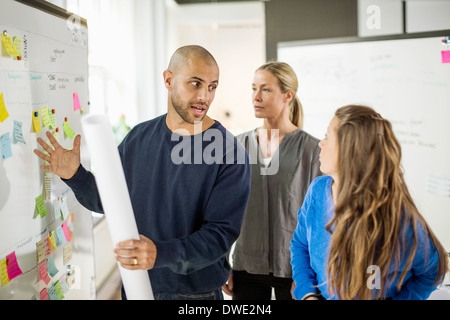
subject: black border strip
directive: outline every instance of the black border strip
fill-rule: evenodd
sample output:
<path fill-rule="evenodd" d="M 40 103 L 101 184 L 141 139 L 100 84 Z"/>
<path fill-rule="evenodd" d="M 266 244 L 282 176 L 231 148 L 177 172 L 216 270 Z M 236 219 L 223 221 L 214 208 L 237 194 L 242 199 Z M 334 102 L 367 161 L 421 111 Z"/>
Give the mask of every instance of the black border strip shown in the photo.
<path fill-rule="evenodd" d="M 66 10 L 43 0 L 15 0 L 15 1 L 29 6 L 35 8 L 52 15 L 66 20 L 71 17 L 75 17 L 79 20 L 81 25 L 87 28 L 87 21 L 86 19 L 67 11 Z"/>
<path fill-rule="evenodd" d="M 411 33 L 391 35 L 382 36 L 362 37 L 343 37 L 308 40 L 280 42 L 277 45 L 277 49 L 282 48 L 296 46 L 321 45 L 324 44 L 350 43 L 355 42 L 382 41 L 389 40 L 411 39 L 418 38 L 439 37 L 443 37 L 450 36 L 450 28 L 449 30 L 445 30 L 429 32 Z"/>

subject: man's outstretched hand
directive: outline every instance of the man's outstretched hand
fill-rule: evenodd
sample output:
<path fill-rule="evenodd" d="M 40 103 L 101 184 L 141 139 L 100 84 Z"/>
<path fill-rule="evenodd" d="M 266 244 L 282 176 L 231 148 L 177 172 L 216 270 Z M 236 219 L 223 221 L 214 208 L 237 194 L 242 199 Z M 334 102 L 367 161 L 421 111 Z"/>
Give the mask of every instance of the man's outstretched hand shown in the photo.
<path fill-rule="evenodd" d="M 57 141 L 51 133 L 47 131 L 46 135 L 51 145 L 50 145 L 40 138 L 36 140 L 48 154 L 47 155 L 40 151 L 35 149 L 34 152 L 37 156 L 43 160 L 48 162 L 48 164 L 39 166 L 43 171 L 50 171 L 64 179 L 69 179 L 73 177 L 77 171 L 80 165 L 80 152 L 81 136 L 77 135 L 75 138 L 72 150 L 64 149 Z"/>

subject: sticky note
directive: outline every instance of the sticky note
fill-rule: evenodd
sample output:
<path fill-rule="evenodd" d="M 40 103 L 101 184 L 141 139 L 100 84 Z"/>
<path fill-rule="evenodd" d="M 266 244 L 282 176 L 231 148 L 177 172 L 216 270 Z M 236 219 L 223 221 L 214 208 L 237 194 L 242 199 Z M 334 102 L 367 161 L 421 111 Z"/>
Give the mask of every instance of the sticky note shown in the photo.
<path fill-rule="evenodd" d="M 45 256 L 47 259 L 52 255 L 53 251 L 51 243 L 50 243 L 48 235 L 44 237 L 43 242 L 45 250 Z"/>
<path fill-rule="evenodd" d="M 80 106 L 79 96 L 77 92 L 73 93 L 73 107 L 74 111 L 82 110 L 81 109 L 81 104 Z"/>
<path fill-rule="evenodd" d="M 42 126 L 45 127 L 49 127 L 50 125 L 50 121 L 48 109 L 48 106 L 44 106 L 41 108 Z"/>
<path fill-rule="evenodd" d="M 15 144 L 19 143 L 26 144 L 26 143 L 23 136 L 22 129 L 22 122 L 15 120 L 14 120 L 13 139 L 13 143 Z"/>
<path fill-rule="evenodd" d="M 64 232 L 61 226 L 58 226 L 55 231 L 56 233 L 56 239 L 58 244 L 63 246 L 67 244 L 66 238 L 64 234 Z"/>
<path fill-rule="evenodd" d="M 3 33 L 2 32 L 1 38 L 2 44 L 10 56 L 14 56 L 16 57 L 20 55 L 16 48 L 15 47 L 11 39 L 10 35 L 6 35 Z"/>
<path fill-rule="evenodd" d="M 54 285 L 55 284 L 53 284 L 48 287 L 48 295 L 50 300 L 58 300 L 58 299 Z"/>
<path fill-rule="evenodd" d="M 447 51 L 441 51 L 442 59 L 442 63 L 450 63 L 450 50 L 445 50 Z"/>
<path fill-rule="evenodd" d="M 50 122 L 49 128 L 51 129 L 55 129 L 57 128 L 55 116 L 55 109 L 49 108 L 48 109 L 48 115 Z"/>
<path fill-rule="evenodd" d="M 4 100 L 4 93 L 1 93 L 0 96 L 0 122 L 2 122 L 3 123 L 9 116 Z"/>
<path fill-rule="evenodd" d="M 52 184 L 53 173 L 51 172 L 44 172 L 43 175 L 43 200 L 51 200 L 51 196 Z"/>
<path fill-rule="evenodd" d="M 36 258 L 37 264 L 39 264 L 45 259 L 46 255 L 44 240 L 42 239 L 36 243 Z"/>
<path fill-rule="evenodd" d="M 65 197 L 61 197 L 59 204 L 59 206 L 61 214 L 61 220 L 66 220 L 70 213 L 68 208 L 66 199 Z"/>
<path fill-rule="evenodd" d="M 47 211 L 44 203 L 42 194 L 35 198 L 36 210 L 38 214 L 39 214 L 41 218 L 45 217 L 48 213 Z"/>
<path fill-rule="evenodd" d="M 67 226 L 67 222 L 64 222 L 61 226 L 62 229 L 66 240 L 68 243 L 71 239 L 69 233 L 68 227 Z"/>
<path fill-rule="evenodd" d="M 63 290 L 64 295 L 65 294 L 69 291 L 69 287 L 68 287 L 66 278 L 66 274 L 62 274 L 59 280 L 59 284 L 60 283 Z"/>
<path fill-rule="evenodd" d="M 40 300 L 49 300 L 48 290 L 47 288 L 43 288 L 45 289 L 41 290 L 40 295 Z"/>
<path fill-rule="evenodd" d="M 11 144 L 10 136 L 8 132 L 0 137 L 1 151 L 2 155 L 2 159 L 5 160 L 11 157 L 12 157 Z"/>
<path fill-rule="evenodd" d="M 22 272 L 18 264 L 15 252 L 13 252 L 6 256 L 6 263 L 8 275 L 9 279 L 12 280 L 18 276 L 22 274 Z"/>
<path fill-rule="evenodd" d="M 34 111 L 33 110 L 32 116 L 33 132 L 38 133 L 40 133 L 42 131 L 40 123 L 40 111 L 38 110 Z"/>
<path fill-rule="evenodd" d="M 21 60 L 22 54 L 22 44 L 23 40 L 22 37 L 14 37 L 13 40 L 13 44 L 17 51 L 18 52 L 18 56 L 15 56 L 15 60 Z"/>
<path fill-rule="evenodd" d="M 48 274 L 47 267 L 47 261 L 45 260 L 39 264 L 39 280 L 43 280 L 46 285 L 50 282 L 51 279 L 50 278 Z"/>
<path fill-rule="evenodd" d="M 74 226 L 72 222 L 70 222 L 66 225 L 68 226 L 68 230 L 70 239 L 73 239 L 73 236 Z"/>
<path fill-rule="evenodd" d="M 4 259 L 0 261 L 0 268 L 1 284 L 2 286 L 6 286 L 10 281 L 9 277 L 8 276 L 6 263 L 6 259 Z"/>
<path fill-rule="evenodd" d="M 59 300 L 63 300 L 64 298 L 63 290 L 59 281 L 58 279 L 53 285 L 55 290 L 56 295 L 58 299 Z"/>
<path fill-rule="evenodd" d="M 72 242 L 69 242 L 68 244 L 63 247 L 63 264 L 66 265 L 72 258 Z"/>
<path fill-rule="evenodd" d="M 58 271 L 55 265 L 54 258 L 54 257 L 52 254 L 47 260 L 47 270 L 50 276 L 53 277 L 58 273 Z"/>
<path fill-rule="evenodd" d="M 75 134 L 71 127 L 69 123 L 66 118 L 63 124 L 63 129 L 65 137 L 69 137 L 70 139 L 74 138 Z"/>
<path fill-rule="evenodd" d="M 55 236 L 56 233 L 55 230 L 53 230 L 49 232 L 48 238 L 53 248 L 57 248 Z"/>

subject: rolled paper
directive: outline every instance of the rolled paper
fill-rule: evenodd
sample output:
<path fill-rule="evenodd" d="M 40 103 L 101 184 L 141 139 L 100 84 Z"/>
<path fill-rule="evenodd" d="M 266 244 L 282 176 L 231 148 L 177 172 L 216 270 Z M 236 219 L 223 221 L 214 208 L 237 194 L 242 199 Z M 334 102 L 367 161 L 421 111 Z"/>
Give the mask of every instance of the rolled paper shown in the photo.
<path fill-rule="evenodd" d="M 139 235 L 136 223 L 122 165 L 117 147 L 114 139 L 112 127 L 107 117 L 103 115 L 87 115 L 82 118 L 81 123 L 87 146 L 90 156 L 92 169 L 95 171 L 95 177 L 99 193 L 102 203 L 107 222 L 114 248 L 119 241 L 134 239 L 139 240 Z M 153 300 L 154 298 L 149 276 L 147 270 L 129 270 L 121 267 L 119 263 L 119 269 L 127 298 L 131 300 Z"/>

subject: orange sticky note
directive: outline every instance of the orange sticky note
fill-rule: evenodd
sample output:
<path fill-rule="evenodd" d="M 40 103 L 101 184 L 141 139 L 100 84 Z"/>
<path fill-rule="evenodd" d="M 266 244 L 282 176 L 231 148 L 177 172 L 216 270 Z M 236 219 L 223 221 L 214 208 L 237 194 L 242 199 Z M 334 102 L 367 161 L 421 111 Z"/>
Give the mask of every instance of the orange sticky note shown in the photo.
<path fill-rule="evenodd" d="M 4 95 L 2 92 L 0 95 L 0 122 L 4 122 L 9 116 L 9 114 L 8 114 L 4 100 Z"/>

